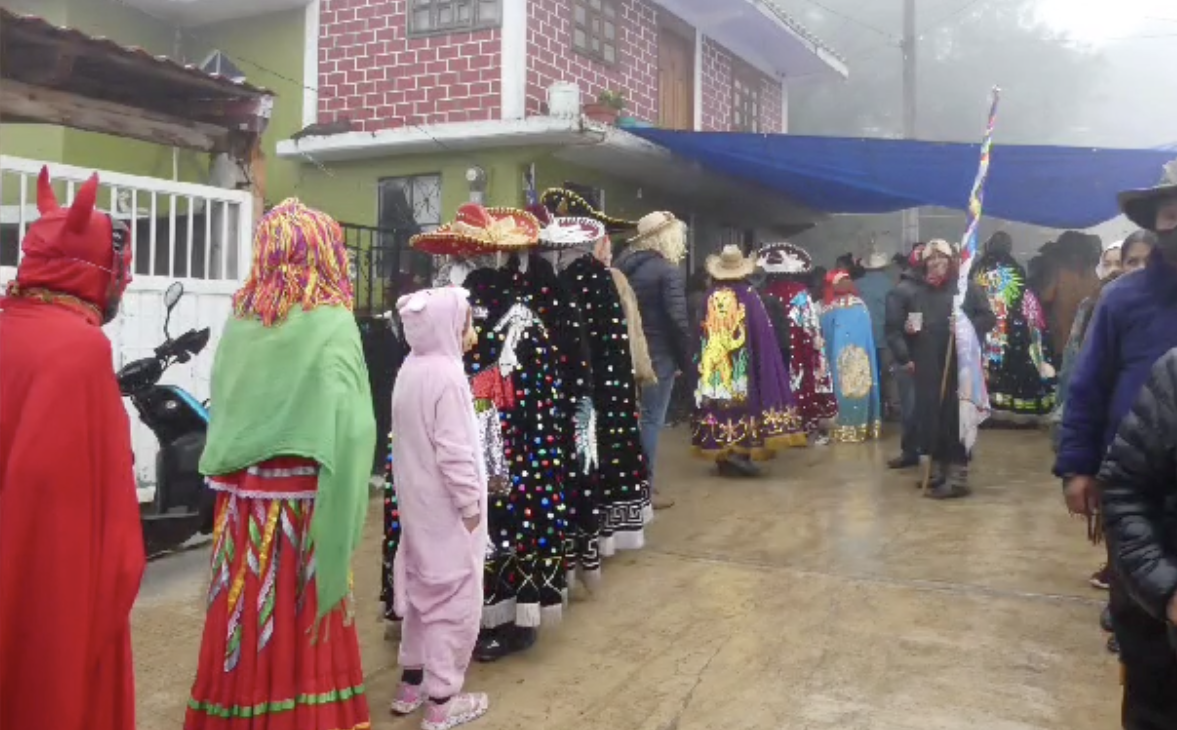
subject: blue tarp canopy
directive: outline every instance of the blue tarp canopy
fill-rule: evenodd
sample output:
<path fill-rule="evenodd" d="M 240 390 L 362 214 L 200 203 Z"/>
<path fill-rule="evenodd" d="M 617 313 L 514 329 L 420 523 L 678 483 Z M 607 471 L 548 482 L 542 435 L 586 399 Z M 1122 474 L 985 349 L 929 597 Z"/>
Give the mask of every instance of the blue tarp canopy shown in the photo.
<path fill-rule="evenodd" d="M 714 170 L 774 189 L 811 208 L 826 213 L 885 213 L 923 205 L 965 210 L 979 162 L 979 145 L 903 140 L 712 132 L 685 132 L 647 128 L 628 131 Z M 1174 157 L 1173 151 L 1080 148 L 1018 145 L 1001 146 L 998 139 L 994 145 L 985 201 L 985 216 L 1061 229 L 1085 229 L 1118 216 L 1117 193 L 1123 189 L 1153 186 L 1160 178 L 1162 165 Z"/>

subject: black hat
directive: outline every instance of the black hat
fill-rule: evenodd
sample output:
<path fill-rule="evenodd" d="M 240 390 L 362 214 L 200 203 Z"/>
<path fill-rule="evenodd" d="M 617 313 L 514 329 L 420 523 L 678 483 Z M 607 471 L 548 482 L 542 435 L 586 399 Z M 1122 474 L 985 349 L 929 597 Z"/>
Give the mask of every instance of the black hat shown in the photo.
<path fill-rule="evenodd" d="M 1163 201 L 1177 198 L 1177 159 L 1164 165 L 1160 182 L 1155 187 L 1123 191 L 1118 196 L 1118 201 L 1123 214 L 1137 225 L 1149 231 L 1156 231 L 1156 216 L 1158 208 Z"/>

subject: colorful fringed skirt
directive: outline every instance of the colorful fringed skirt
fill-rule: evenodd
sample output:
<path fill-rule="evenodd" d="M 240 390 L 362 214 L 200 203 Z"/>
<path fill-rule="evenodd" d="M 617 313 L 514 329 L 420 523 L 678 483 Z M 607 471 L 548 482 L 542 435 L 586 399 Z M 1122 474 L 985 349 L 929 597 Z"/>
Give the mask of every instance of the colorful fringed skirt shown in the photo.
<path fill-rule="evenodd" d="M 184 725 L 185 730 L 353 730 L 371 727 L 357 635 L 350 614 L 350 600 L 324 618 L 316 629 L 315 555 L 310 535 L 317 481 L 317 465 L 302 458 L 277 458 L 238 473 L 209 480 L 210 487 L 218 492 L 207 613 L 198 669 Z"/>

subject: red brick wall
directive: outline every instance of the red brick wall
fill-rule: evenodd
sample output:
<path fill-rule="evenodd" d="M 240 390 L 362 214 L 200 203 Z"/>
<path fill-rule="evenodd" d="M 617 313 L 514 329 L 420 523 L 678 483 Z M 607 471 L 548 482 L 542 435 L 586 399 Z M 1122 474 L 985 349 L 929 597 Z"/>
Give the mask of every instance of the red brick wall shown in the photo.
<path fill-rule="evenodd" d="M 703 114 L 702 125 L 704 131 L 731 131 L 732 115 L 733 54 L 719 44 L 705 37 L 703 51 L 703 73 L 702 82 Z M 764 132 L 784 132 L 782 121 L 783 104 L 781 83 L 767 76 L 762 77 L 760 105 L 760 129 Z"/>
<path fill-rule="evenodd" d="M 640 119 L 653 122 L 657 121 L 657 11 L 653 5 L 643 0 L 621 0 L 618 50 L 619 62 L 612 67 L 572 50 L 571 0 L 528 0 L 526 113 L 530 116 L 543 113 L 546 107 L 548 87 L 555 82 L 575 82 L 580 86 L 583 104 L 595 101 L 599 93 L 605 90 L 624 90 L 629 103 L 627 113 Z"/>
<path fill-rule="evenodd" d="M 732 115 L 732 57 L 723 47 L 705 37 L 703 41 L 702 66 L 702 131 L 730 131 Z"/>
<path fill-rule="evenodd" d="M 782 85 L 780 81 L 765 77 L 762 82 L 761 89 L 761 111 L 760 116 L 761 130 L 765 132 L 777 133 L 787 131 L 785 122 L 782 118 L 783 110 Z"/>
<path fill-rule="evenodd" d="M 321 7 L 319 49 L 319 121 L 326 122 L 349 116 L 360 130 L 369 131 L 412 125 L 497 119 L 501 117 L 500 31 L 496 29 L 416 38 L 407 38 L 407 0 L 322 0 Z"/>

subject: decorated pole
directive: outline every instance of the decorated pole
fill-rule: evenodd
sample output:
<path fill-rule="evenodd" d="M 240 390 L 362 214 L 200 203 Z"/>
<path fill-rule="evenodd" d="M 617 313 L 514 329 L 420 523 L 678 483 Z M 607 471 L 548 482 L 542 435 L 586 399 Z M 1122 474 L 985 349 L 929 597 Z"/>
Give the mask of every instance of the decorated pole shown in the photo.
<path fill-rule="evenodd" d="M 981 351 L 981 345 L 976 332 L 968 318 L 962 313 L 962 307 L 969 285 L 972 265 L 977 256 L 979 223 L 982 215 L 985 190 L 990 164 L 993 135 L 1001 89 L 993 87 L 985 135 L 981 143 L 979 167 L 970 196 L 966 230 L 961 243 L 961 260 L 957 294 L 954 301 L 955 326 L 954 330 L 957 355 L 958 383 L 958 396 L 960 404 L 959 437 L 966 450 L 970 451 L 975 443 L 979 426 L 990 415 L 990 408 Z"/>
<path fill-rule="evenodd" d="M 979 225 L 983 210 L 984 193 L 990 165 L 992 141 L 1001 89 L 995 86 L 991 93 L 991 102 L 986 129 L 981 145 L 979 166 L 968 201 L 966 230 L 961 240 L 958 284 L 953 306 L 954 326 L 947 344 L 940 393 L 940 403 L 947 397 L 948 376 L 954 347 L 957 355 L 957 395 L 959 402 L 959 437 L 966 450 L 970 452 L 975 442 L 980 424 L 988 417 L 990 410 L 979 341 L 969 319 L 963 314 L 962 307 L 970 282 L 971 268 L 977 254 Z M 929 487 L 931 472 L 931 454 L 925 460 L 922 487 L 925 492 Z"/>
<path fill-rule="evenodd" d="M 982 215 L 985 189 L 990 165 L 992 141 L 1000 94 L 1000 88 L 994 87 L 991 93 L 991 102 L 985 134 L 981 143 L 979 168 L 970 195 L 967 212 L 967 224 L 960 248 L 961 259 L 959 285 L 955 302 L 957 310 L 962 305 L 966 289 L 964 285 L 968 282 L 972 265 L 977 253 L 979 223 Z"/>

